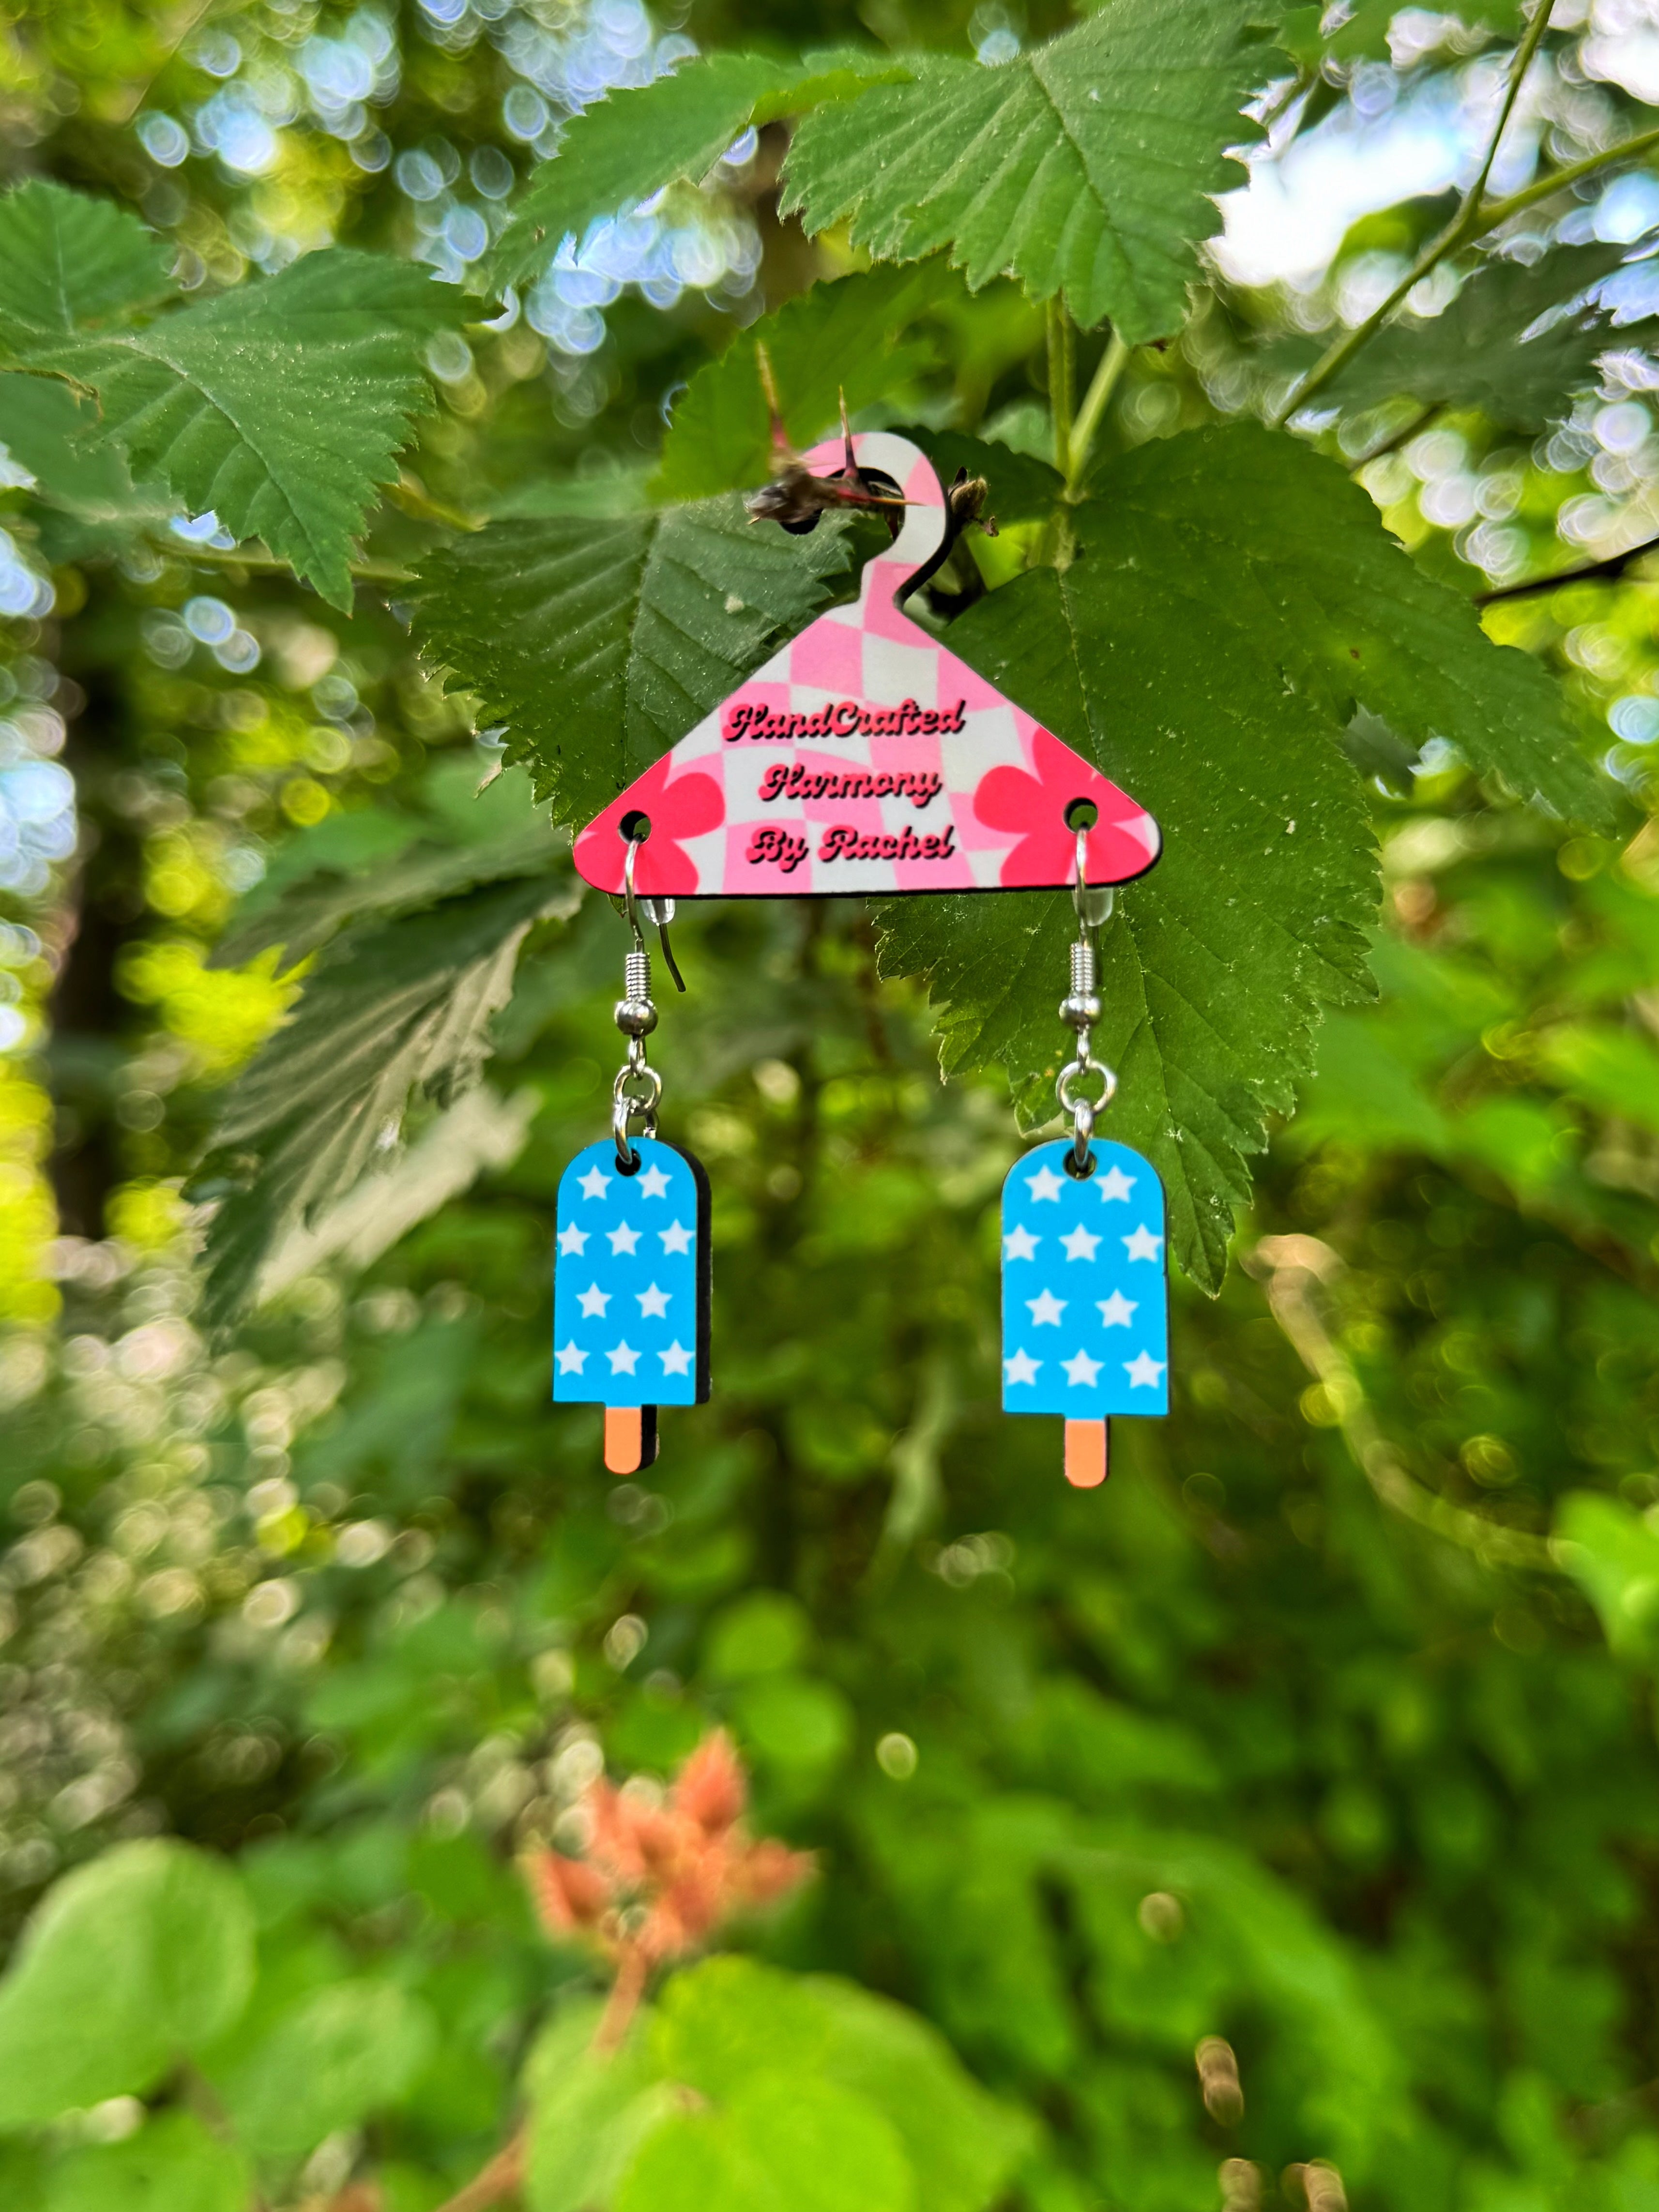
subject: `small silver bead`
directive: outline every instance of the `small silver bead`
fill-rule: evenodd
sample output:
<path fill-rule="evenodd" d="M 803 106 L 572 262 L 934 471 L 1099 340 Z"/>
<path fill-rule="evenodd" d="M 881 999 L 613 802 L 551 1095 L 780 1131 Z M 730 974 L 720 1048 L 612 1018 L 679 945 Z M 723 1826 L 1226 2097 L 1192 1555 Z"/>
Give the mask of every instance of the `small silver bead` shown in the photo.
<path fill-rule="evenodd" d="M 614 1019 L 617 1026 L 624 1035 L 633 1038 L 644 1037 L 654 1030 L 659 1019 L 656 1006 L 647 1000 L 628 999 L 617 1003 L 614 1011 Z"/>

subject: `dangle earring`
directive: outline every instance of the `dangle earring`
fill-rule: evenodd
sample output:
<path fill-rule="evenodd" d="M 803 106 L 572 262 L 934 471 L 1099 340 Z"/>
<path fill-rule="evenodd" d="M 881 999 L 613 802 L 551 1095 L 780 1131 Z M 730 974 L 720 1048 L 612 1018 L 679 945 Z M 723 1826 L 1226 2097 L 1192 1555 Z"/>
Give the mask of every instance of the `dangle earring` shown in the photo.
<path fill-rule="evenodd" d="M 700 1404 L 709 1397 L 708 1319 L 710 1292 L 709 1188 L 704 1170 L 694 1156 L 656 1136 L 663 1078 L 648 1062 L 646 1041 L 658 1023 L 641 915 L 659 928 L 665 960 L 680 991 L 684 989 L 666 937 L 674 902 L 635 897 L 635 857 L 651 824 L 641 818 L 629 824 L 622 896 L 633 943 L 624 959 L 624 994 L 614 1017 L 629 1045 L 614 1084 L 611 1139 L 588 1146 L 568 1164 L 558 1187 L 554 1287 L 554 1401 L 605 1407 L 605 1466 L 617 1475 L 637 1474 L 657 1459 L 657 1407 Z"/>
<path fill-rule="evenodd" d="M 1005 1186 L 1004 1407 L 1066 1418 L 1067 1477 L 1081 1487 L 1106 1479 L 1109 1414 L 1167 1410 L 1163 1188 L 1149 1162 L 1122 1145 L 1093 1145 L 1092 1076 L 1109 1099 L 1115 1079 L 1090 1056 L 1090 1029 L 1097 1018 L 1092 930 L 1109 910 L 1110 886 L 1144 876 L 1159 857 L 1160 831 L 1145 806 L 904 612 L 904 599 L 938 570 L 960 531 L 979 518 L 985 486 L 960 479 L 946 491 L 927 454 L 896 433 L 851 431 L 799 457 L 788 445 L 765 368 L 774 428 L 775 481 L 750 501 L 750 519 L 804 532 L 825 510 L 872 507 L 899 526 L 890 545 L 864 565 L 857 602 L 826 609 L 750 674 L 577 834 L 574 867 L 596 889 L 631 896 L 641 824 L 653 827 L 639 880 L 656 899 L 985 893 L 1073 887 L 1080 924 L 1072 989 L 1061 1014 L 1078 1030 L 1079 1053 L 1060 1080 L 1074 1136 L 1035 1148 Z M 624 1377 L 593 1374 L 599 1339 L 573 1334 L 559 1353 L 555 1396 L 605 1401 L 624 1458 L 636 1431 L 621 1427 L 623 1405 L 647 1451 L 648 1411 L 617 1395 Z M 562 1236 L 587 1225 L 568 1174 L 561 1193 L 561 1279 L 588 1283 L 568 1265 Z M 609 1275 L 582 1294 L 609 1300 Z M 619 1187 L 614 1166 L 593 1187 Z M 604 1356 L 634 1358 L 626 1342 Z"/>
<path fill-rule="evenodd" d="M 1076 1036 L 1076 1053 L 1056 1079 L 1057 1100 L 1073 1121 L 1073 1135 L 1036 1146 L 1009 1170 L 1002 1201 L 1003 1405 L 1006 1413 L 1060 1414 L 1065 1421 L 1065 1476 L 1075 1487 L 1097 1487 L 1109 1474 L 1109 1417 L 1115 1413 L 1160 1416 L 1168 1412 L 1168 1315 L 1164 1191 L 1152 1163 L 1129 1146 L 1094 1138 L 1096 1116 L 1116 1095 L 1117 1076 L 1091 1054 L 1091 1029 L 1100 1018 L 1095 930 L 1112 912 L 1112 890 L 1088 886 L 1085 871 L 1088 826 L 1074 823 L 1077 859 L 1072 890 L 1079 934 L 1071 949 L 1071 988 L 1058 1012 Z"/>

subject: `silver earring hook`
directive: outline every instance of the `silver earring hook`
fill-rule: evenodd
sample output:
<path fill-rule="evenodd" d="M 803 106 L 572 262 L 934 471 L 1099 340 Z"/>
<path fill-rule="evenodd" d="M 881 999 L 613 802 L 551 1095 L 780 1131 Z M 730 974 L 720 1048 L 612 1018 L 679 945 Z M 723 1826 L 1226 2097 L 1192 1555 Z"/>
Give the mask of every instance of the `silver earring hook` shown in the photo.
<path fill-rule="evenodd" d="M 623 896 L 625 918 L 631 932 L 636 950 L 644 952 L 645 944 L 639 916 L 635 885 L 635 876 L 637 856 L 641 840 L 629 836 L 627 840 L 627 850 L 624 866 Z"/>
<path fill-rule="evenodd" d="M 1104 923 L 1113 913 L 1115 896 L 1112 885 L 1091 887 L 1086 880 L 1088 825 L 1079 825 L 1075 831 L 1075 851 L 1072 898 L 1080 932 L 1087 933 Z"/>
<path fill-rule="evenodd" d="M 643 836 L 628 836 L 624 869 L 623 898 L 625 916 L 634 937 L 636 949 L 643 952 L 645 948 L 640 915 L 657 927 L 664 959 L 678 992 L 684 994 L 687 988 L 677 963 L 667 933 L 669 923 L 675 918 L 675 901 L 669 897 L 635 896 L 635 873 L 639 848 L 644 841 Z"/>
<path fill-rule="evenodd" d="M 1066 1167 L 1079 1179 L 1091 1175 L 1095 1164 L 1091 1145 L 1097 1112 L 1112 1102 L 1118 1084 L 1115 1071 L 1091 1057 L 1091 1033 L 1103 1010 L 1097 989 L 1095 929 L 1111 915 L 1114 900 L 1112 886 L 1090 887 L 1086 879 L 1088 824 L 1076 827 L 1074 871 L 1071 891 L 1079 934 L 1071 949 L 1071 989 L 1059 1008 L 1060 1019 L 1077 1033 L 1077 1055 L 1061 1070 L 1056 1083 L 1056 1096 L 1062 1110 L 1073 1117 L 1073 1151 Z M 1091 1075 L 1101 1079 L 1102 1097 L 1093 1102 L 1080 1087 Z"/>

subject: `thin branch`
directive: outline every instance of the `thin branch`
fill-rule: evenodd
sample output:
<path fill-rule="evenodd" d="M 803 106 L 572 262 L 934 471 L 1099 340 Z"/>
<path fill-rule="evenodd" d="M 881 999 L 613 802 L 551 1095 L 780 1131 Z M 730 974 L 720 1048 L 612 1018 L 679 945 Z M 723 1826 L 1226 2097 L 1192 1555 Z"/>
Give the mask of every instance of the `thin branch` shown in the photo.
<path fill-rule="evenodd" d="M 290 562 L 267 553 L 256 553 L 236 550 L 228 551 L 177 540 L 150 539 L 151 545 L 166 557 L 223 569 L 244 569 L 252 574 L 294 574 Z M 348 573 L 355 581 L 392 585 L 409 584 L 412 580 L 408 571 L 392 563 L 369 561 L 349 563 Z"/>
<path fill-rule="evenodd" d="M 1350 473 L 1356 474 L 1373 462 L 1390 455 L 1426 428 L 1443 412 L 1447 403 L 1440 400 L 1431 404 L 1407 420 L 1399 428 L 1367 452 L 1352 465 Z"/>
<path fill-rule="evenodd" d="M 1501 109 L 1478 175 L 1446 229 L 1421 252 L 1411 269 L 1371 314 L 1328 347 L 1274 420 L 1279 428 L 1333 379 L 1380 330 L 1414 288 L 1452 252 L 1490 226 L 1482 222 L 1479 206 L 1526 72 L 1547 27 L 1554 0 L 1540 0 L 1515 57 Z"/>
<path fill-rule="evenodd" d="M 414 519 L 434 522 L 461 532 L 475 532 L 484 527 L 484 518 L 449 506 L 434 497 L 417 477 L 407 469 L 402 469 L 395 483 L 386 487 L 386 498 Z"/>
<path fill-rule="evenodd" d="M 1310 1373 L 1323 1386 L 1351 1456 L 1381 1503 L 1396 1513 L 1477 1556 L 1484 1565 L 1522 1567 L 1546 1572 L 1561 1572 L 1547 1540 L 1494 1521 L 1440 1497 L 1414 1479 L 1382 1432 L 1353 1369 L 1328 1328 L 1317 1305 L 1316 1287 L 1342 1267 L 1338 1255 L 1317 1238 L 1301 1235 L 1261 1238 L 1243 1264 L 1263 1282 L 1273 1317 Z"/>
<path fill-rule="evenodd" d="M 1047 338 L 1049 395 L 1054 428 L 1054 465 L 1064 478 L 1071 474 L 1075 387 L 1075 331 L 1062 298 L 1058 295 L 1047 304 Z"/>
<path fill-rule="evenodd" d="M 125 88 L 125 96 L 108 118 L 112 122 L 125 125 L 137 114 L 161 72 L 179 52 L 187 37 L 208 17 L 218 12 L 238 12 L 237 0 L 233 0 L 228 9 L 221 9 L 218 0 L 195 0 L 195 3 L 185 8 L 173 27 L 166 33 L 163 50 L 147 76 Z"/>
<path fill-rule="evenodd" d="M 617 1971 L 593 2039 L 592 2050 L 601 2054 L 612 2054 L 623 2042 L 646 1988 L 649 1971 L 648 1963 L 638 1944 L 624 1943 L 617 1958 Z"/>
<path fill-rule="evenodd" d="M 1541 594 L 1577 582 L 1597 580 L 1613 581 L 1622 577 L 1627 568 L 1640 557 L 1659 550 L 1659 537 L 1655 537 L 1596 562 L 1498 587 L 1474 595 L 1474 604 L 1482 606 Z"/>
<path fill-rule="evenodd" d="M 1659 128 L 1638 134 L 1547 175 L 1504 199 L 1493 204 L 1483 212 L 1478 234 L 1483 234 L 1533 205 L 1602 168 L 1635 156 L 1659 144 Z"/>
<path fill-rule="evenodd" d="M 1076 497 L 1100 422 L 1126 368 L 1133 350 L 1115 331 L 1075 417 L 1070 444 L 1070 465 L 1066 471 L 1066 495 Z"/>
<path fill-rule="evenodd" d="M 1518 48 L 1500 111 L 1480 173 L 1465 197 L 1464 209 L 1473 214 L 1482 202 L 1499 147 L 1516 102 L 1524 76 L 1549 24 L 1554 0 L 1538 0 L 1534 16 Z"/>
<path fill-rule="evenodd" d="M 520 2190 L 524 2178 L 526 2143 L 526 2131 L 521 2129 L 499 2154 L 495 2156 L 471 2182 L 439 2208 L 439 2212 L 483 2212 Z"/>

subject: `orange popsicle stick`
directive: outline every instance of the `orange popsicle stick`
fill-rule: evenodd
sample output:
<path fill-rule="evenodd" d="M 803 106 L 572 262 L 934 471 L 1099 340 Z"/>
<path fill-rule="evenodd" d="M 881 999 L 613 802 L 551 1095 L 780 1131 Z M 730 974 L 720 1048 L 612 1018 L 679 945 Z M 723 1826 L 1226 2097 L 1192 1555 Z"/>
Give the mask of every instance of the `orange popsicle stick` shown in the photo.
<path fill-rule="evenodd" d="M 605 1407 L 605 1464 L 609 1471 L 618 1475 L 633 1475 L 652 1464 L 657 1456 L 658 1441 L 655 1407 Z"/>
<path fill-rule="evenodd" d="M 1105 1420 L 1067 1420 L 1065 1424 L 1065 1475 L 1069 1484 L 1079 1488 L 1100 1486 L 1109 1475 L 1109 1423 Z"/>

